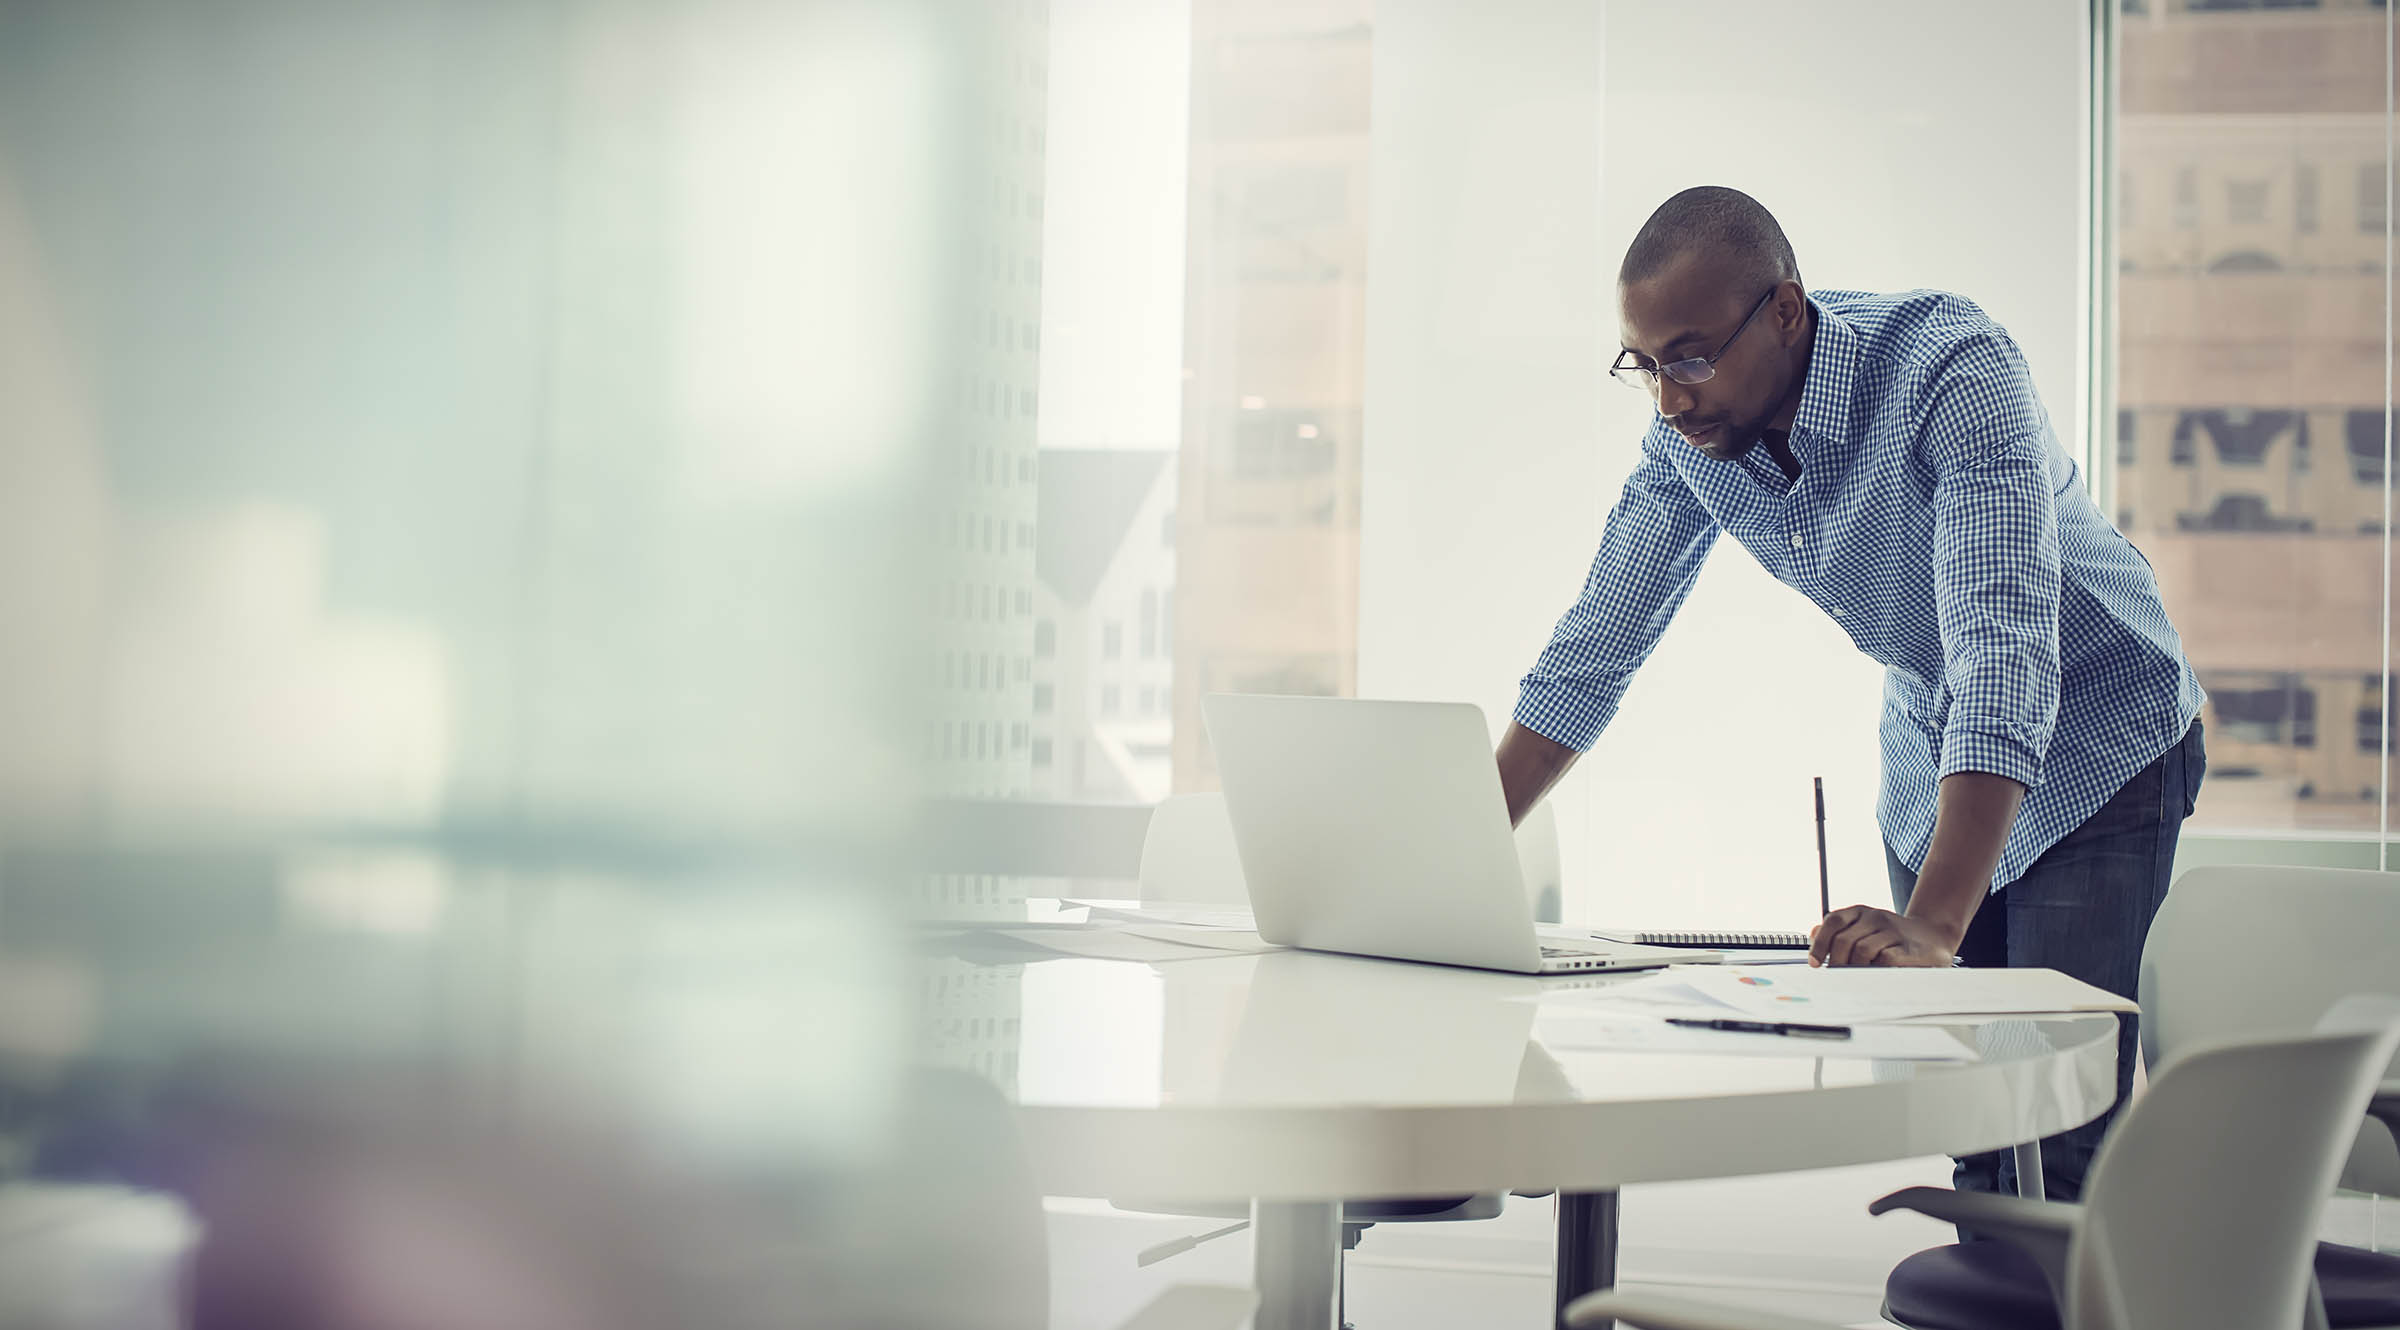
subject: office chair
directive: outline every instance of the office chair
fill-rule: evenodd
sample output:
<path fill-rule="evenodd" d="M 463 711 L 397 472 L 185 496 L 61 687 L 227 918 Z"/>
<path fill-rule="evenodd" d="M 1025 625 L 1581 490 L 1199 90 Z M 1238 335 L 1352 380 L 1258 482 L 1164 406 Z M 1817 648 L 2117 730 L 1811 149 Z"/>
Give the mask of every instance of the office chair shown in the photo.
<path fill-rule="evenodd" d="M 2140 981 L 2143 1052 L 2153 1065 L 2195 1043 L 2299 1028 L 2347 992 L 2400 993 L 2400 874 L 2312 867 L 2218 866 L 2190 870 L 2174 884 L 2145 946 Z M 2325 1242 L 2318 1247 L 2317 1266 L 2326 1320 L 2335 1330 L 2400 1325 L 2400 1257 Z M 2400 1196 L 2400 1079 L 2397 1065 L 2369 1106 L 2338 1185 L 2354 1191 Z M 2249 976 L 2253 982 L 2227 982 L 2228 976 Z"/>
<path fill-rule="evenodd" d="M 1546 799 L 1531 808 L 1516 828 L 1515 838 L 1521 869 L 1537 923 L 1556 924 L 1563 919 L 1563 867 L 1556 807 Z"/>
<path fill-rule="evenodd" d="M 1974 1226 L 2025 1251 L 2063 1310 L 2064 1330 L 2272 1330 L 2299 1325 L 2311 1285 L 2313 1233 L 2325 1199 L 2340 1173 L 2349 1137 L 2400 1044 L 2400 1001 L 2371 996 L 2342 1003 L 2314 1034 L 2246 1040 L 2189 1050 L 2162 1069 L 2147 1093 L 2130 1107 L 2096 1157 L 2080 1204 L 1912 1187 L 1876 1202 L 1873 1213 L 1906 1207 Z M 1606 1292 L 1579 1299 L 1565 1313 L 1569 1327 L 1598 1327 L 1612 1319 L 1640 1330 L 1828 1330 L 1816 1323 L 1674 1298 Z"/>
<path fill-rule="evenodd" d="M 2147 1062 L 2156 1067 L 2204 1044 L 2304 1029 L 2348 992 L 2400 993 L 2400 875 L 2333 869 L 2227 866 L 2190 870 L 2175 882 L 2147 937 L 2140 970 L 2141 1040 Z M 1886 1317 L 1925 1330 L 1988 1325 L 2056 1326 L 2059 1313 L 2051 1291 L 2021 1251 L 2004 1242 L 1934 1248 L 1904 1260 L 1887 1279 Z M 2400 1258 L 2326 1242 L 2317 1246 L 2315 1263 L 2324 1317 L 2310 1309 L 2311 1327 L 2400 1326 Z M 2388 1122 L 2400 1118 L 2400 1094 L 2386 1086 L 2359 1125 L 2339 1185 L 2361 1191 L 2400 1194 L 2400 1160 Z M 1983 1307 L 1980 1318 L 1961 1309 Z"/>
<path fill-rule="evenodd" d="M 1139 870 L 1140 898 L 1147 903 L 1230 905 L 1247 909 L 1249 902 L 1230 821 L 1222 794 L 1210 792 L 1169 796 L 1154 808 L 1143 841 Z"/>

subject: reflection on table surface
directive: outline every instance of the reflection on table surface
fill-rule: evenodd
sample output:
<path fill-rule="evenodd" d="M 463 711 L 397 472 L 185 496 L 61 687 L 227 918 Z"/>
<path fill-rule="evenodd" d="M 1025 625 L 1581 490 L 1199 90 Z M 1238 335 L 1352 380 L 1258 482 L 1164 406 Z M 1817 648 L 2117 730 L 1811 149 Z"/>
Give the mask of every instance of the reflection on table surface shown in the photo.
<path fill-rule="evenodd" d="M 0 900 L 0 1070 L 18 1112 L 77 1113 L 72 1097 L 235 1065 L 302 1077 L 356 1073 L 424 1079 L 478 1112 L 571 1114 L 698 1152 L 767 1150 L 789 1160 L 871 1139 L 901 1068 L 919 1062 L 973 1070 L 1022 1105 L 1220 1105 L 1565 1103 L 1752 1092 L 1943 1074 L 1944 1065 L 1843 1058 L 1658 1055 L 1578 1046 L 1551 1031 L 1576 992 L 1623 981 L 1613 975 L 1549 979 L 1292 950 L 1157 963 L 1004 957 L 938 946 L 869 890 L 791 877 L 529 873 L 402 851 L 346 850 L 134 860 L 118 855 L 12 857 Z M 2112 1017 L 2068 1017 L 1958 1026 L 1987 1059 L 2032 1056 L 2113 1029 Z M 1076 908 L 1042 901 L 1026 919 L 1073 923 Z"/>
<path fill-rule="evenodd" d="M 1770 1058 L 1624 1051 L 1583 1046 L 1556 1017 L 1577 1013 L 1574 994 L 1635 977 L 1616 975 L 1554 979 L 1300 951 L 1148 963 L 1067 958 L 1006 960 L 984 955 L 934 954 L 919 959 L 932 1002 L 925 1013 L 930 1057 L 985 1074 L 1020 1104 L 1031 1106 L 1322 1106 L 1571 1103 L 1774 1092 L 1941 1075 L 1954 1064 L 1834 1056 Z M 1984 1060 L 2023 1059 L 2113 1036 L 2115 1017 L 2082 1015 L 1945 1024 Z"/>

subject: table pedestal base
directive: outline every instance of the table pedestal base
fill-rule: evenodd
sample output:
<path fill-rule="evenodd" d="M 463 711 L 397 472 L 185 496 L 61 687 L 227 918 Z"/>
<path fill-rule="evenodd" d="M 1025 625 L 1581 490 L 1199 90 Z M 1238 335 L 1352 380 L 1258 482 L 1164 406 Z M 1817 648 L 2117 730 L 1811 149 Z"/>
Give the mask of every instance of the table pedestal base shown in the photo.
<path fill-rule="evenodd" d="M 1253 1202 L 1254 1278 L 1260 1301 L 1253 1324 L 1256 1330 L 1338 1330 L 1340 1310 L 1341 1202 Z"/>
<path fill-rule="evenodd" d="M 1560 1192 L 1557 1197 L 1556 1240 L 1554 1285 L 1556 1325 L 1564 1330 L 1566 1309 L 1574 1300 L 1615 1285 L 1619 1223 L 1619 1192 L 1612 1190 L 1592 1192 Z M 1610 1321 L 1586 1330 L 1609 1330 Z"/>
<path fill-rule="evenodd" d="M 2014 1154 L 2018 1193 L 2020 1197 L 2037 1201 L 2046 1199 L 2046 1185 L 2043 1173 L 2042 1154 L 2039 1139 L 2015 1147 Z"/>

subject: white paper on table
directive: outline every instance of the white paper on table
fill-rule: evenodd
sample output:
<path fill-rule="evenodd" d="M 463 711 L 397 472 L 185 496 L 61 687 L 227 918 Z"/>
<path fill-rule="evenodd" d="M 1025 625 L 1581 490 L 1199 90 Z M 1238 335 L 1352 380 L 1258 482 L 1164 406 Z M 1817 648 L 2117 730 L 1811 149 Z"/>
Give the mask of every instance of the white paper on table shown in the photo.
<path fill-rule="evenodd" d="M 1653 1015 L 1726 1016 L 1736 1014 L 1725 1004 L 1706 996 L 1681 978 L 1682 966 L 1609 981 L 1594 986 L 1567 988 L 1551 984 L 1522 995 L 1515 1000 L 1580 1008 L 1599 1008 Z"/>
<path fill-rule="evenodd" d="M 1162 926 L 1155 929 L 1137 930 L 1109 927 L 974 930 L 965 936 L 998 939 L 1029 950 L 1064 956 L 1149 962 L 1163 962 L 1275 949 L 1252 934 L 1242 935 L 1213 930 L 1177 930 Z M 1208 940 L 1198 940 L 1203 931 Z"/>
<path fill-rule="evenodd" d="M 1942 1027 L 1921 1025 L 1854 1025 L 1849 1039 L 1827 1039 L 1670 1026 L 1663 1018 L 1581 1007 L 1542 1011 L 1536 1018 L 1535 1037 L 1553 1051 L 1586 1050 L 1718 1055 L 1905 1060 L 1978 1060 L 1978 1051 Z"/>
<path fill-rule="evenodd" d="M 1164 905 L 1135 907 L 1115 906 L 1088 901 L 1067 901 L 1061 903 L 1086 907 L 1089 920 L 1094 923 L 1104 922 L 1175 925 L 1188 927 L 1251 931 L 1256 927 L 1251 911 L 1232 908 Z"/>
<path fill-rule="evenodd" d="M 1266 942 L 1253 930 L 1190 925 L 1117 923 L 1109 925 L 1116 931 L 1132 936 L 1155 939 L 1190 947 L 1221 951 L 1249 953 L 1280 949 Z"/>
<path fill-rule="evenodd" d="M 1951 968 L 1849 967 L 1800 969 L 1776 967 L 1771 974 L 1747 967 L 1699 966 L 1676 968 L 1659 977 L 1741 1013 L 1766 1019 L 1855 1024 L 1923 1016 L 2079 1012 L 2133 1012 L 2138 1004 L 2054 970 L 2030 968 Z"/>

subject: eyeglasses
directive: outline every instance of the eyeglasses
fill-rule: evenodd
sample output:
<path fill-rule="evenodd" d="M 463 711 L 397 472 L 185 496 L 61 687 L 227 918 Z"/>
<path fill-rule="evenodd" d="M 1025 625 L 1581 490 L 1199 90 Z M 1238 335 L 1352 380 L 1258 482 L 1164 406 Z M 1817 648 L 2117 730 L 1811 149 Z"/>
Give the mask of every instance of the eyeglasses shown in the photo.
<path fill-rule="evenodd" d="M 1642 358 L 1629 349 L 1622 351 L 1610 370 L 1613 377 L 1630 387 L 1656 392 L 1660 375 L 1686 385 L 1695 385 L 1713 379 L 1716 364 L 1774 295 L 1779 287 L 1771 287 L 1759 300 L 1742 322 L 1713 355 L 1684 359 L 1657 366 L 1642 363 Z"/>

